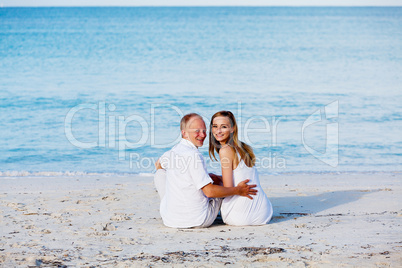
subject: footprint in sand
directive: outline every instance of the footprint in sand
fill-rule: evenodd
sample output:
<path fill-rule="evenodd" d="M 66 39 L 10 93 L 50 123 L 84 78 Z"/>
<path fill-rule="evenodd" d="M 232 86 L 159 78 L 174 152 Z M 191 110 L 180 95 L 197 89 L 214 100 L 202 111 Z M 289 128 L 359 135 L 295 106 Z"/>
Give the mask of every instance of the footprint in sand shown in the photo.
<path fill-rule="evenodd" d="M 86 235 L 90 237 L 91 236 L 107 236 L 111 233 L 107 232 L 94 232 Z"/>
<path fill-rule="evenodd" d="M 22 228 L 31 230 L 33 229 L 36 229 L 36 226 L 32 225 L 26 225 Z"/>
<path fill-rule="evenodd" d="M 103 231 L 115 231 L 117 229 L 116 226 L 115 227 L 112 223 L 108 223 L 104 226 L 103 227 Z"/>
<path fill-rule="evenodd" d="M 121 200 L 115 197 L 110 196 L 106 196 L 101 198 L 103 199 L 101 200 L 108 201 L 119 201 Z"/>
<path fill-rule="evenodd" d="M 117 252 L 118 251 L 122 251 L 123 249 L 119 247 L 115 246 L 109 246 L 109 250 Z"/>
<path fill-rule="evenodd" d="M 124 237 L 120 239 L 119 238 L 120 243 L 124 245 L 130 245 L 135 244 L 135 242 L 133 238 L 130 238 Z"/>
<path fill-rule="evenodd" d="M 14 243 L 11 245 L 9 246 L 12 248 L 21 248 L 21 244 L 17 242 L 15 243 Z"/>
<path fill-rule="evenodd" d="M 110 219 L 110 220 L 115 221 L 122 221 L 131 220 L 131 219 L 127 214 L 121 213 L 115 213 L 115 215 L 113 215 Z"/>
<path fill-rule="evenodd" d="M 18 211 L 25 211 L 26 209 L 25 210 L 26 205 L 22 203 L 18 203 L 10 202 L 5 205 L 8 207 L 10 207 Z"/>

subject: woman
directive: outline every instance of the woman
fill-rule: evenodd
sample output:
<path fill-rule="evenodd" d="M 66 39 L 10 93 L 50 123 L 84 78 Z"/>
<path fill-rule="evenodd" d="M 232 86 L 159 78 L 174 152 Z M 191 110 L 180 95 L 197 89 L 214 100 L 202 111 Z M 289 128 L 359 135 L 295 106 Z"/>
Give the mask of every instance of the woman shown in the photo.
<path fill-rule="evenodd" d="M 223 221 L 227 224 L 232 225 L 262 225 L 269 222 L 273 213 L 272 206 L 266 195 L 260 185 L 258 174 L 255 166 L 255 156 L 250 146 L 238 140 L 238 128 L 233 114 L 229 111 L 221 111 L 214 114 L 211 119 L 209 141 L 209 155 L 216 160 L 215 151 L 219 154 L 221 165 L 223 186 L 228 187 L 232 187 L 246 179 L 250 179 L 250 184 L 256 184 L 258 192 L 256 196 L 252 199 L 246 198 L 239 196 L 233 196 L 224 198 L 221 208 L 221 213 Z"/>

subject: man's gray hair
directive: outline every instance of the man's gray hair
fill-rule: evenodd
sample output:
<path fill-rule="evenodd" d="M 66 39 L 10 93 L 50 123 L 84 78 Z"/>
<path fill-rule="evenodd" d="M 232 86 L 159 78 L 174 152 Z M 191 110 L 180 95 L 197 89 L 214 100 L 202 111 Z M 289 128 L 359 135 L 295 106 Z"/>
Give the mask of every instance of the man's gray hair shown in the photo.
<path fill-rule="evenodd" d="M 203 118 L 198 114 L 196 113 L 190 113 L 183 116 L 183 118 L 181 120 L 180 125 L 180 129 L 181 131 L 186 129 L 187 126 L 192 118 L 197 117 L 201 119 Z"/>

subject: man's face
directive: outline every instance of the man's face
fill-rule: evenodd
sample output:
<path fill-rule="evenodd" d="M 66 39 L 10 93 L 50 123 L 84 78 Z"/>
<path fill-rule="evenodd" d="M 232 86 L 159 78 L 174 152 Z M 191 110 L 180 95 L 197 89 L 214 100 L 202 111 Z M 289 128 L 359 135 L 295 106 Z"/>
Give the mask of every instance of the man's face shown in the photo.
<path fill-rule="evenodd" d="M 205 123 L 202 119 L 198 117 L 195 117 L 191 119 L 187 126 L 186 130 L 183 131 L 183 137 L 193 143 L 197 148 L 202 146 L 204 141 L 206 137 L 206 127 Z"/>

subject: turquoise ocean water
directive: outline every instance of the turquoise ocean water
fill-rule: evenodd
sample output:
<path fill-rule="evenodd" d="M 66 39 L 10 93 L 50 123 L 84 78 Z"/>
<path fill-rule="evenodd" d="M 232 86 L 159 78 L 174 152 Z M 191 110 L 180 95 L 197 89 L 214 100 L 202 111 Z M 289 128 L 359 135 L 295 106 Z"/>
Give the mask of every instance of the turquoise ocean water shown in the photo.
<path fill-rule="evenodd" d="M 151 173 L 154 160 L 178 141 L 180 116 L 189 112 L 199 112 L 208 121 L 215 112 L 225 109 L 233 112 L 238 119 L 241 139 L 253 146 L 258 159 L 257 167 L 262 174 L 313 172 L 402 172 L 402 8 L 247 8 L 243 7 L 189 8 L 126 8 L 0 8 L 0 175 L 108 173 Z M 207 143 L 201 148 L 211 171 L 219 171 L 219 165 L 208 160 Z"/>

